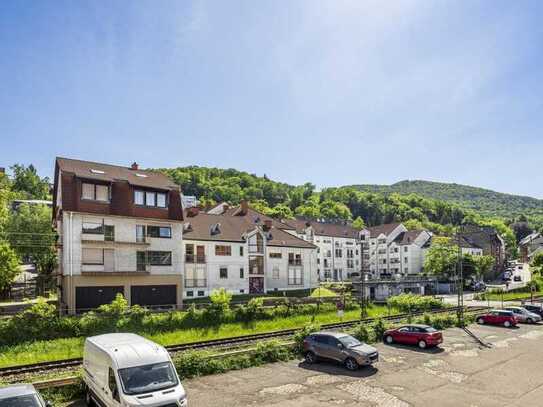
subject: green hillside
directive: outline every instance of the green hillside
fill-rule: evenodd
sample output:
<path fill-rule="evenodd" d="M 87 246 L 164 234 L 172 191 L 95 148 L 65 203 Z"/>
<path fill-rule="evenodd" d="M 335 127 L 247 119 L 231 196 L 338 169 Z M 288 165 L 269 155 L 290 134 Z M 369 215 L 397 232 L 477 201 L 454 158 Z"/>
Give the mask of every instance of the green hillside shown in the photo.
<path fill-rule="evenodd" d="M 486 189 L 452 183 L 451 184 L 418 180 L 411 181 L 407 180 L 390 185 L 354 185 L 358 190 L 372 192 L 390 194 L 390 193 L 409 194 L 414 193 L 429 198 L 441 200 L 457 204 L 461 207 L 474 210 L 482 214 L 492 216 L 498 216 L 508 218 L 514 218 L 521 215 L 530 216 L 539 215 L 543 216 L 543 200 L 523 196 L 501 193 Z"/>

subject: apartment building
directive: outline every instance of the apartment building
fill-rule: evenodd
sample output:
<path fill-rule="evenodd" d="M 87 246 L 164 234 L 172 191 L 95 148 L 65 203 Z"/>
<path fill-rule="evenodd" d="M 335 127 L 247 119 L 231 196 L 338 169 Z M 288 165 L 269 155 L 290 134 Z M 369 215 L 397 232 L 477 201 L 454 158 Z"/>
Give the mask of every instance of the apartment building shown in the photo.
<path fill-rule="evenodd" d="M 543 250 L 543 235 L 538 232 L 534 232 L 522 239 L 518 244 L 519 248 L 519 258 L 522 263 L 530 263 L 535 255 L 537 253 Z"/>
<path fill-rule="evenodd" d="M 505 242 L 494 227 L 472 225 L 463 225 L 459 231 L 458 236 L 466 240 L 471 244 L 481 248 L 484 255 L 494 256 L 495 262 L 493 273 L 496 275 L 504 271 L 506 256 L 506 249 Z"/>
<path fill-rule="evenodd" d="M 235 294 L 258 294 L 272 291 L 285 290 L 309 289 L 318 285 L 316 258 L 316 246 L 282 230 L 283 224 L 250 208 L 245 201 L 241 206 L 232 208 L 225 204 L 218 205 L 207 212 L 200 211 L 196 208 L 187 209 L 184 227 L 185 284 L 184 294 L 186 298 L 201 297 L 208 296 L 213 289 L 224 288 Z"/>
<path fill-rule="evenodd" d="M 183 217 L 179 187 L 163 174 L 140 170 L 135 162 L 131 167 L 126 167 L 62 158 L 56 158 L 53 199 L 53 222 L 60 236 L 58 277 L 59 299 L 62 307 L 70 313 L 95 308 L 114 299 L 117 293 L 122 293 L 131 305 L 138 304 L 144 306 L 179 306 L 182 300 L 182 276 L 183 272 L 182 239 Z"/>
<path fill-rule="evenodd" d="M 361 230 L 356 228 L 349 224 L 307 220 L 302 218 L 282 221 L 286 226 L 284 230 L 317 246 L 317 270 L 320 280 L 324 280 L 341 281 L 353 278 L 359 278 L 362 263 L 361 250 Z"/>

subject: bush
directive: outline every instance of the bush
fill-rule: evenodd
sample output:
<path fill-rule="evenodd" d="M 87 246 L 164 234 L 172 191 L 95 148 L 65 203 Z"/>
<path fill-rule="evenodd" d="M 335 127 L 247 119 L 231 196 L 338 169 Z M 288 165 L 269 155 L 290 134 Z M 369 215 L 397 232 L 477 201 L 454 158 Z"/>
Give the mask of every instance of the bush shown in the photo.
<path fill-rule="evenodd" d="M 374 332 L 375 336 L 375 340 L 377 341 L 381 340 L 384 334 L 384 332 L 390 328 L 389 324 L 386 323 L 382 318 L 378 318 L 373 327 Z"/>
<path fill-rule="evenodd" d="M 218 290 L 214 290 L 211 292 L 210 299 L 211 303 L 204 311 L 203 316 L 204 320 L 210 323 L 219 323 L 225 320 L 229 316 L 230 310 L 230 303 L 232 298 L 232 294 L 228 293 L 223 287 Z"/>
<path fill-rule="evenodd" d="M 303 342 L 306 337 L 312 333 L 319 331 L 321 327 L 317 324 L 308 324 L 303 328 L 296 333 L 293 338 L 295 343 L 294 348 L 294 352 L 298 354 L 303 354 Z"/>
<path fill-rule="evenodd" d="M 409 293 L 406 293 L 395 296 L 389 297 L 386 303 L 391 307 L 397 308 L 404 313 L 422 311 L 438 308 L 443 308 L 443 303 L 439 299 L 429 296 L 423 296 L 415 294 Z"/>
<path fill-rule="evenodd" d="M 374 340 L 374 332 L 370 329 L 368 328 L 366 324 L 361 323 L 356 326 L 352 332 L 352 336 L 353 336 L 357 339 L 362 342 L 373 342 Z"/>

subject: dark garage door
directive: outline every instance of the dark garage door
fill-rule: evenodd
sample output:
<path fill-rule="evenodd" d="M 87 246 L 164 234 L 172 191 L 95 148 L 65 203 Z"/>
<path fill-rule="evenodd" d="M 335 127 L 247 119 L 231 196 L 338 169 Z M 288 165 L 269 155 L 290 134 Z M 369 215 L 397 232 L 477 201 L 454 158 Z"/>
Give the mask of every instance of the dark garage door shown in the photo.
<path fill-rule="evenodd" d="M 76 308 L 78 312 L 82 312 L 99 307 L 101 305 L 109 303 L 113 301 L 118 293 L 124 294 L 124 286 L 95 286 L 93 287 L 76 287 Z"/>
<path fill-rule="evenodd" d="M 176 293 L 177 289 L 176 285 L 154 285 L 150 286 L 131 286 L 131 305 L 152 306 L 167 306 L 165 305 L 175 306 L 177 297 Z"/>

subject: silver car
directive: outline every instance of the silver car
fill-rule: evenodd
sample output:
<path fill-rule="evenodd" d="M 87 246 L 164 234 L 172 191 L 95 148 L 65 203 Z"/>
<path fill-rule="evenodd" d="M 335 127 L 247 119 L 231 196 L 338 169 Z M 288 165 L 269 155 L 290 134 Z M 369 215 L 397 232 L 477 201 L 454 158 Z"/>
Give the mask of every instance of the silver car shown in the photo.
<path fill-rule="evenodd" d="M 33 385 L 29 384 L 19 384 L 17 385 L 12 385 L 0 388 L 0 407 L 51 407 L 50 403 L 43 400 L 42 396 L 37 392 Z"/>
<path fill-rule="evenodd" d="M 361 366 L 368 366 L 378 361 L 379 354 L 376 348 L 361 342 L 355 338 L 344 333 L 324 332 L 317 332 L 306 337 L 304 341 L 304 353 L 306 362 L 311 364 L 316 362 L 320 359 L 334 360 L 343 363 L 348 370 L 356 370 Z"/>
<path fill-rule="evenodd" d="M 542 320 L 541 316 L 535 313 L 531 312 L 524 308 L 515 306 L 505 307 L 505 309 L 512 312 L 519 322 L 524 323 L 536 323 Z"/>

